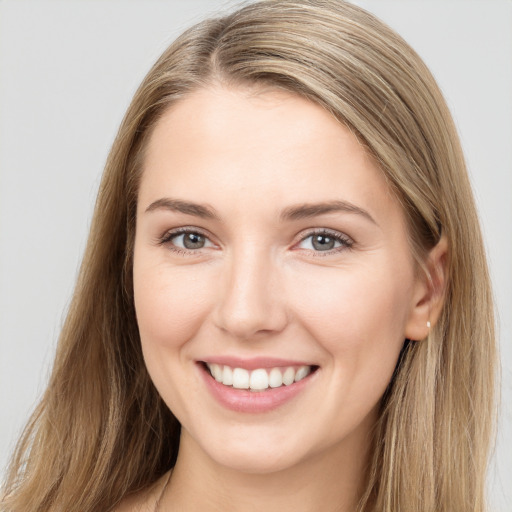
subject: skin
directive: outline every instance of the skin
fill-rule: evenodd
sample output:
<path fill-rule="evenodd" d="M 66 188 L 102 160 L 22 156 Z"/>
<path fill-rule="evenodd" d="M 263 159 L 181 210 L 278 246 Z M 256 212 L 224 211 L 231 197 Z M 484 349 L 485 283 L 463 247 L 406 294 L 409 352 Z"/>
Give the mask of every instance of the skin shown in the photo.
<path fill-rule="evenodd" d="M 288 92 L 216 85 L 195 92 L 171 107 L 158 122 L 148 145 L 139 194 L 134 259 L 135 304 L 146 366 L 160 394 L 183 426 L 178 460 L 160 505 L 161 510 L 353 511 L 362 486 L 379 401 L 389 382 L 405 338 L 422 339 L 428 334 L 427 320 L 434 321 L 441 303 L 412 259 L 403 212 L 387 186 L 381 171 L 352 133 L 319 106 Z M 219 404 L 207 389 L 199 362 L 218 354 L 245 358 L 268 356 L 307 362 L 319 367 L 298 395 L 274 410 L 256 414 L 235 412 Z M 299 218 L 282 217 L 293 207 L 344 200 L 352 209 L 318 212 Z M 165 484 L 161 483 L 120 510 L 152 509 Z M 205 205 L 215 217 L 206 217 L 169 208 L 169 199 Z M 324 252 L 312 244 L 311 233 L 326 230 L 337 240 L 333 249 Z M 180 227 L 205 236 L 203 248 L 184 249 Z M 431 251 L 429 266 L 436 269 L 446 253 L 442 246 Z"/>

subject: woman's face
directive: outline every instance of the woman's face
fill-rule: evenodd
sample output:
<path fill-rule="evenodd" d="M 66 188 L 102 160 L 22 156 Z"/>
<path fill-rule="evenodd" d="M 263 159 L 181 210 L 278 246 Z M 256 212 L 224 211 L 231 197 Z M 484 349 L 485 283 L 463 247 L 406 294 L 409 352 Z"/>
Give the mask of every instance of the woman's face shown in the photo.
<path fill-rule="evenodd" d="M 283 92 L 217 87 L 197 91 L 170 108 L 158 123 L 148 145 L 139 194 L 134 261 L 135 305 L 145 360 L 154 385 L 182 425 L 182 443 L 221 465 L 249 472 L 268 472 L 290 467 L 314 457 L 347 453 L 368 445 L 368 434 L 376 419 L 377 405 L 391 377 L 404 339 L 426 336 L 425 287 L 411 256 L 403 213 L 376 164 L 353 135 L 322 108 L 295 95 Z"/>

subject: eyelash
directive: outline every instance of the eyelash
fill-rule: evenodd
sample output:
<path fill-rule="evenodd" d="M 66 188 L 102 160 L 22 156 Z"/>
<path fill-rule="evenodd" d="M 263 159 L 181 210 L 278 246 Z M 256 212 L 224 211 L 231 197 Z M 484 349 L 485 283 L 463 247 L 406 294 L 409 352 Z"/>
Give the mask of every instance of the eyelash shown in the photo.
<path fill-rule="evenodd" d="M 172 244 L 172 240 L 177 237 L 181 235 L 188 234 L 194 234 L 199 235 L 212 243 L 208 234 L 197 228 L 193 227 L 182 227 L 166 232 L 158 241 L 158 245 L 168 245 L 169 249 L 173 252 L 180 255 L 187 256 L 197 256 L 200 250 L 186 249 L 177 246 Z"/>
<path fill-rule="evenodd" d="M 317 251 L 309 249 L 302 249 L 298 248 L 295 250 L 305 250 L 314 254 L 315 257 L 323 257 L 338 253 L 353 247 L 354 241 L 349 237 L 337 231 L 322 228 L 310 231 L 300 237 L 299 241 L 293 244 L 294 249 L 300 244 L 306 241 L 308 238 L 316 236 L 324 236 L 327 238 L 333 239 L 335 243 L 339 243 L 341 246 L 323 251 Z M 184 234 L 194 234 L 202 236 L 211 243 L 212 243 L 208 234 L 197 228 L 189 227 L 183 227 L 166 232 L 158 241 L 158 245 L 168 245 L 170 250 L 178 254 L 188 256 L 196 256 L 202 248 L 196 250 L 192 249 L 184 249 L 171 243 L 174 238 Z"/>
<path fill-rule="evenodd" d="M 351 238 L 345 235 L 340 232 L 324 228 L 313 230 L 302 236 L 298 242 L 293 246 L 295 247 L 307 240 L 309 238 L 316 236 L 323 236 L 331 239 L 340 244 L 340 246 L 324 251 L 317 251 L 309 249 L 303 249 L 297 248 L 297 250 L 306 250 L 313 253 L 314 257 L 324 257 L 339 253 L 346 250 L 352 249 L 354 242 Z"/>

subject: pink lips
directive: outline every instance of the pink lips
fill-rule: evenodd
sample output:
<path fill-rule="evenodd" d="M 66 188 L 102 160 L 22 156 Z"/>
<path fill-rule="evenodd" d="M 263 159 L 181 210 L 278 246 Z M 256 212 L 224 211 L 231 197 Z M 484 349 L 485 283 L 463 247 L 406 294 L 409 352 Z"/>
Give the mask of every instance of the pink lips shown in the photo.
<path fill-rule="evenodd" d="M 311 382 L 316 372 L 312 373 L 298 382 L 257 392 L 243 389 L 236 389 L 216 381 L 211 375 L 204 363 L 226 365 L 232 368 L 243 368 L 250 371 L 262 368 L 269 369 L 279 367 L 279 368 L 305 366 L 307 363 L 275 358 L 253 358 L 248 361 L 233 357 L 213 357 L 199 363 L 200 372 L 208 390 L 221 405 L 233 411 L 247 413 L 262 413 L 271 411 L 290 401 L 304 390 Z"/>

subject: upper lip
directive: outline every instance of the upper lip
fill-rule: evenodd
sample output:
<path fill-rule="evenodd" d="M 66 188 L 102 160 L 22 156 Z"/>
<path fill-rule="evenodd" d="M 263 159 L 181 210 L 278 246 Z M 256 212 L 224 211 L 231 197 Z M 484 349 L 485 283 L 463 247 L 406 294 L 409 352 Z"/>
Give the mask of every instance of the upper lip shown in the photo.
<path fill-rule="evenodd" d="M 311 362 L 307 362 L 295 360 L 263 356 L 251 358 L 241 358 L 233 356 L 213 356 L 200 360 L 202 363 L 224 365 L 234 368 L 242 368 L 248 370 L 253 370 L 261 368 L 266 369 L 277 367 L 304 366 L 315 366 Z"/>

